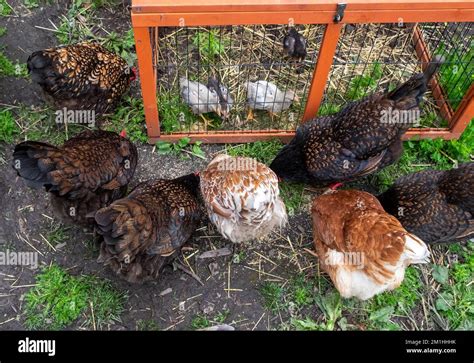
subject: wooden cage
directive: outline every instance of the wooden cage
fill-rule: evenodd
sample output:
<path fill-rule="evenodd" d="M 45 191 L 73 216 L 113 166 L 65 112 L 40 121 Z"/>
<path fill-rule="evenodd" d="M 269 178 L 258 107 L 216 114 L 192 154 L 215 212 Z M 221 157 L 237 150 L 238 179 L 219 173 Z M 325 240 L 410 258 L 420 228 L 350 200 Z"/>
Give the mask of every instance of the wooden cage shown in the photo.
<path fill-rule="evenodd" d="M 274 138 L 287 141 L 292 138 L 298 123 L 341 107 L 347 102 L 365 94 L 390 87 L 409 78 L 412 74 L 424 68 L 434 54 L 444 53 L 449 71 L 433 79 L 427 95 L 429 110 L 424 110 L 427 122 L 408 131 L 404 138 L 458 138 L 474 116 L 474 2 L 469 0 L 349 0 L 344 3 L 332 0 L 132 0 L 132 18 L 149 143 L 159 140 L 176 141 L 186 136 L 192 140 L 213 143 L 249 142 Z M 203 127 L 199 122 L 181 120 L 179 99 L 178 80 L 182 74 L 198 79 L 213 72 L 221 72 L 236 100 L 235 111 L 228 121 L 214 128 Z M 263 124 L 242 125 L 241 117 L 243 94 L 240 81 L 260 76 L 275 80 L 282 87 L 292 87 L 300 96 L 300 105 L 286 114 Z M 278 47 L 282 35 L 289 24 L 299 28 L 308 41 L 308 57 L 303 63 L 302 76 L 294 74 L 295 65 L 282 54 Z M 217 48 L 216 64 L 202 58 L 202 52 L 210 52 L 212 36 Z M 208 47 L 198 43 L 209 42 Z"/>

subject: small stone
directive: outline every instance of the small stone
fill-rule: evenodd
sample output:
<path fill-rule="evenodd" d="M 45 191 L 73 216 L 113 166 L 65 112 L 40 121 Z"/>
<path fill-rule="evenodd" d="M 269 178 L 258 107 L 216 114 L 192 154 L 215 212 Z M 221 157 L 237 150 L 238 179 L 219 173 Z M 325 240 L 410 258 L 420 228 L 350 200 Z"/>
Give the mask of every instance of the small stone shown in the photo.
<path fill-rule="evenodd" d="M 219 272 L 219 267 L 217 263 L 215 262 L 213 262 L 208 265 L 211 275 L 214 276 L 218 274 Z"/>
<path fill-rule="evenodd" d="M 209 314 L 213 312 L 214 310 L 214 304 L 212 303 L 206 303 L 206 304 L 203 309 L 204 314 Z"/>

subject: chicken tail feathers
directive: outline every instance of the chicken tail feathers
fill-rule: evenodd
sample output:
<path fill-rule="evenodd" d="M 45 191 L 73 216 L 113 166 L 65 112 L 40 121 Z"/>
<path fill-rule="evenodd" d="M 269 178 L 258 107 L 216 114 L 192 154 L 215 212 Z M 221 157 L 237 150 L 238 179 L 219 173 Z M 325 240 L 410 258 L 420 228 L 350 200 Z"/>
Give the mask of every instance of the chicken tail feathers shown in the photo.
<path fill-rule="evenodd" d="M 94 217 L 96 224 L 96 231 L 103 236 L 104 242 L 99 260 L 103 261 L 107 261 L 111 259 L 128 264 L 134 261 L 137 255 L 145 251 L 149 246 L 152 240 L 152 235 L 153 231 L 151 219 L 144 205 L 133 199 L 126 198 L 117 201 L 105 208 L 98 210 Z"/>
<path fill-rule="evenodd" d="M 48 157 L 48 152 L 58 150 L 56 147 L 42 142 L 27 141 L 16 145 L 13 154 L 13 160 L 12 167 L 16 170 L 18 175 L 23 178 L 28 186 L 35 188 L 39 188 L 50 185 L 51 182 L 47 174 L 55 169 L 55 165 L 52 160 Z"/>
<path fill-rule="evenodd" d="M 423 73 L 419 73 L 410 78 L 409 80 L 387 94 L 387 98 L 402 104 L 399 106 L 405 106 L 404 109 L 410 109 L 417 106 L 421 101 L 422 97 L 427 90 L 428 84 L 437 71 L 444 62 L 444 58 L 437 54 L 428 65 Z"/>
<path fill-rule="evenodd" d="M 410 264 L 416 264 L 425 263 L 429 262 L 430 253 L 426 244 L 419 238 L 412 234 L 407 234 L 404 236 L 405 242 L 405 246 L 403 255 L 404 255 L 406 261 Z"/>

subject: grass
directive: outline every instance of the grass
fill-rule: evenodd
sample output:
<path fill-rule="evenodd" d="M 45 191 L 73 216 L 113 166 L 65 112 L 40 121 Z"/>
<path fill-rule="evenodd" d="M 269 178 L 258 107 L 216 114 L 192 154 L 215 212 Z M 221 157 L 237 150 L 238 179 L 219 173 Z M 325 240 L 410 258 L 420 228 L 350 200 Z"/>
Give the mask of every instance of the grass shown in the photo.
<path fill-rule="evenodd" d="M 474 243 L 468 242 L 465 247 L 458 244 L 452 246 L 457 249 L 457 254 L 459 261 L 453 265 L 451 269 L 445 266 L 435 266 L 433 276 L 437 282 L 441 285 L 441 290 L 435 302 L 436 309 L 447 321 L 449 330 L 474 330 L 474 286 L 472 282 L 474 281 Z"/>
<path fill-rule="evenodd" d="M 322 116 L 331 115 L 336 113 L 340 111 L 342 107 L 341 105 L 330 103 L 325 103 L 319 108 L 318 112 L 318 116 Z"/>
<path fill-rule="evenodd" d="M 207 328 L 214 325 L 223 324 L 227 318 L 229 314 L 229 310 L 223 310 L 215 315 L 213 318 L 208 317 L 202 314 L 199 314 L 194 317 L 193 318 L 191 322 L 191 328 L 194 330 Z"/>
<path fill-rule="evenodd" d="M 46 108 L 39 109 L 37 108 L 28 108 L 24 106 L 11 109 L 13 114 L 20 131 L 20 132 L 15 135 L 15 140 L 24 139 L 35 141 L 41 141 L 56 145 L 62 145 L 67 139 L 84 130 L 85 126 L 76 124 L 68 124 L 67 128 L 59 128 L 55 121 L 55 115 L 52 109 Z"/>
<path fill-rule="evenodd" d="M 271 141 L 261 141 L 233 146 L 227 146 L 227 150 L 228 155 L 233 156 L 239 156 L 255 158 L 257 160 L 267 165 L 269 165 L 279 151 L 284 145 L 278 140 L 273 140 Z"/>
<path fill-rule="evenodd" d="M 87 2 L 84 0 L 73 0 L 71 6 L 63 17 L 56 33 L 56 37 L 61 44 L 69 44 L 90 38 L 94 38 L 94 34 L 91 32 L 89 24 L 93 7 L 84 6 Z"/>
<path fill-rule="evenodd" d="M 156 331 L 160 330 L 158 324 L 153 320 L 138 320 L 136 326 L 136 330 L 143 331 Z"/>
<path fill-rule="evenodd" d="M 461 54 L 454 48 L 454 49 L 447 50 L 445 44 L 441 44 L 436 51 L 435 54 L 442 54 L 445 58 L 445 63 L 440 68 L 439 72 L 440 82 L 441 82 L 453 109 L 456 109 L 469 87 L 474 80 L 474 65 L 472 61 L 474 54 L 474 47 L 472 46 L 465 52 Z M 453 39 L 453 44 L 463 41 L 460 39 Z M 470 82 L 465 82 L 466 75 L 470 76 Z"/>
<path fill-rule="evenodd" d="M 68 234 L 69 229 L 70 231 L 70 227 L 66 227 L 60 224 L 53 224 L 51 229 L 47 236 L 47 240 L 54 246 L 59 244 L 65 241 L 71 237 Z"/>
<path fill-rule="evenodd" d="M 315 298 L 315 302 L 318 307 L 323 313 L 321 322 L 317 322 L 310 317 L 298 318 L 293 318 L 290 320 L 292 328 L 296 330 L 310 330 L 324 331 L 329 330 L 331 331 L 335 329 L 336 323 L 341 317 L 342 313 L 342 308 L 341 297 L 337 291 L 333 291 L 325 294 L 318 294 Z"/>
<path fill-rule="evenodd" d="M 125 129 L 127 133 L 127 137 L 132 141 L 145 143 L 149 140 L 145 128 L 144 117 L 143 100 L 129 96 L 126 96 L 122 101 L 122 103 L 118 106 L 113 115 L 111 115 L 106 126 L 106 129 L 112 131 L 119 132 Z"/>
<path fill-rule="evenodd" d="M 392 306 L 395 313 L 402 314 L 409 311 L 417 304 L 420 299 L 420 295 L 422 286 L 419 272 L 415 267 L 410 267 L 406 269 L 404 280 L 400 287 L 392 291 L 389 291 L 375 296 L 370 302 L 369 309 L 375 311 L 383 307 Z"/>
<path fill-rule="evenodd" d="M 29 76 L 28 75 L 26 64 L 22 64 L 18 63 L 18 61 L 14 63 L 9 59 L 7 57 L 1 50 L 0 53 L 0 76 L 24 77 L 25 77 Z"/>
<path fill-rule="evenodd" d="M 206 61 L 210 62 L 217 56 L 223 54 L 229 42 L 226 38 L 223 38 L 217 29 L 212 29 L 210 30 L 202 30 L 196 33 L 193 38 L 192 42 L 197 48 L 201 57 Z"/>
<path fill-rule="evenodd" d="M 17 135 L 20 134 L 20 130 L 18 126 L 15 121 L 13 113 L 7 109 L 0 109 L 0 142 L 13 143 Z"/>
<path fill-rule="evenodd" d="M 105 39 L 104 46 L 113 52 L 119 55 L 126 60 L 129 65 L 131 66 L 135 63 L 137 59 L 135 51 L 135 42 L 134 38 L 133 29 L 129 29 L 125 34 L 121 35 L 115 32 L 111 32 Z"/>
<path fill-rule="evenodd" d="M 179 155 L 184 158 L 188 158 L 192 155 L 200 158 L 205 159 L 205 154 L 201 147 L 202 142 L 197 141 L 193 144 L 189 143 L 192 141 L 189 137 L 184 137 L 179 140 L 175 143 L 160 141 L 156 142 L 157 152 L 162 155 L 171 154 Z"/>
<path fill-rule="evenodd" d="M 347 94 L 347 98 L 351 100 L 358 100 L 373 92 L 377 85 L 379 80 L 382 76 L 382 68 L 380 63 L 374 63 L 371 70 L 366 74 L 362 75 L 358 75 L 352 78 L 349 86 Z"/>
<path fill-rule="evenodd" d="M 266 309 L 272 311 L 270 312 L 275 312 L 279 310 L 283 307 L 283 302 L 282 302 L 285 290 L 281 285 L 274 282 L 264 282 L 260 288 L 260 293 L 263 298 L 263 304 Z"/>
<path fill-rule="evenodd" d="M 158 106 L 161 126 L 164 132 L 167 133 L 178 131 L 184 127 L 188 127 L 196 121 L 196 116 L 191 111 L 187 105 L 183 103 L 182 99 L 178 94 L 174 94 L 170 92 L 160 92 L 158 102 Z"/>
<path fill-rule="evenodd" d="M 4 36 L 7 32 L 7 28 L 5 27 L 0 27 L 0 37 Z"/>
<path fill-rule="evenodd" d="M 36 276 L 36 286 L 28 291 L 25 296 L 25 324 L 28 329 L 56 330 L 67 327 L 83 315 L 85 325 L 99 329 L 114 320 L 118 320 L 121 312 L 123 311 L 124 295 L 116 291 L 108 282 L 93 276 L 73 276 L 57 265 L 52 265 L 43 269 L 41 273 Z"/>
<path fill-rule="evenodd" d="M 0 0 L 0 16 L 7 16 L 11 14 L 12 13 L 12 9 L 8 2 L 5 0 Z"/>

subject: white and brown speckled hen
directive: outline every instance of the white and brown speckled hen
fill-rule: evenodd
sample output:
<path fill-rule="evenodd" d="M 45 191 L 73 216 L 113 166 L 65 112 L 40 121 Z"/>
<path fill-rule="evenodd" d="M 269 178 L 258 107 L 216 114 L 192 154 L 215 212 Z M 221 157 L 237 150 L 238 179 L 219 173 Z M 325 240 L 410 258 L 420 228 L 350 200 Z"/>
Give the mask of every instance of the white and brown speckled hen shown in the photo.
<path fill-rule="evenodd" d="M 211 221 L 223 236 L 233 242 L 241 242 L 263 237 L 269 233 L 275 228 L 285 225 L 287 221 L 286 207 L 280 198 L 277 176 L 265 165 L 251 158 L 239 157 L 233 157 L 221 154 L 212 160 L 206 169 L 201 174 L 201 192 Z"/>

